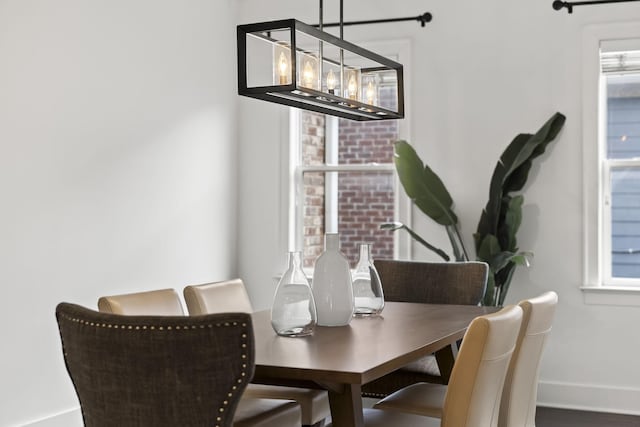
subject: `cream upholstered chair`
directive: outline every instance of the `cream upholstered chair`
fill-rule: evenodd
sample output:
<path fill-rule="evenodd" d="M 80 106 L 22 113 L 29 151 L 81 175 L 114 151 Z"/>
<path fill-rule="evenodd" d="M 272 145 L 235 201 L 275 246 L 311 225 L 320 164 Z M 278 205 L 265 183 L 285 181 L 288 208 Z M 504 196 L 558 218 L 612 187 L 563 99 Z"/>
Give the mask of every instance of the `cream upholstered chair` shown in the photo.
<path fill-rule="evenodd" d="M 189 314 L 194 315 L 223 312 L 238 312 L 251 313 L 254 311 L 242 280 L 240 279 L 235 279 L 231 280 L 199 285 L 194 285 L 186 286 L 183 293 Z"/>
<path fill-rule="evenodd" d="M 540 362 L 546 339 L 551 329 L 558 298 L 556 292 L 547 292 L 537 297 L 521 301 L 518 305 L 523 309 L 523 318 L 515 348 L 506 377 L 500 406 L 499 427 L 535 427 L 535 419 L 537 388 Z M 441 416 L 446 390 L 446 386 L 431 384 L 426 384 L 415 388 L 409 393 L 391 395 L 376 404 L 376 408 L 388 410 L 402 411 L 437 417 Z"/>
<path fill-rule="evenodd" d="M 186 286 L 183 293 L 188 310 L 190 315 L 197 315 L 224 312 L 252 312 L 253 308 L 241 278 L 219 282 Z M 330 414 L 330 410 L 327 392 L 323 390 L 255 384 L 250 384 L 245 391 L 245 397 L 254 397 L 280 399 L 289 399 L 297 401 L 302 407 L 302 425 L 322 426 L 325 420 Z"/>
<path fill-rule="evenodd" d="M 301 423 L 301 410 L 299 404 L 291 400 L 260 398 L 242 395 L 232 422 L 234 427 L 299 427 Z M 184 311 L 178 294 L 172 289 L 165 289 L 145 292 L 99 297 L 98 306 L 101 312 L 124 315 L 151 315 L 156 314 L 168 316 L 184 316 Z"/>
<path fill-rule="evenodd" d="M 488 275 L 488 265 L 483 262 L 427 262 L 388 260 L 375 260 L 375 266 L 379 273 L 386 301 L 427 303 L 438 304 L 478 305 L 482 299 L 485 292 Z M 441 375 L 439 363 L 453 364 L 453 359 L 437 361 L 434 354 L 423 358 L 363 386 L 362 395 L 366 397 L 382 398 L 406 386 L 419 382 L 446 384 L 447 379 Z"/>
<path fill-rule="evenodd" d="M 81 405 L 84 426 L 91 427 L 134 426 L 143 427 L 190 427 L 211 426 L 234 427 L 234 415 L 241 399 L 242 393 L 254 371 L 254 347 L 253 330 L 250 317 L 243 313 L 228 313 L 192 318 L 184 316 L 127 316 L 98 312 L 73 304 L 61 303 L 55 308 L 65 364 Z"/>
<path fill-rule="evenodd" d="M 540 363 L 546 342 L 551 329 L 559 296 L 554 292 L 547 292 L 537 297 L 522 301 L 518 304 L 523 310 L 523 322 L 504 387 L 500 412 L 499 427 L 535 427 L 535 421 L 538 383 Z"/>
<path fill-rule="evenodd" d="M 505 378 L 516 342 L 522 319 L 522 309 L 517 306 L 508 306 L 496 313 L 478 317 L 472 321 L 464 337 L 448 386 L 444 388 L 436 384 L 424 383 L 413 384 L 391 395 L 400 398 L 406 395 L 409 401 L 414 400 L 424 386 L 435 386 L 446 389 L 445 396 L 440 418 L 424 416 L 413 413 L 373 408 L 364 411 L 365 427 L 417 427 L 497 427 L 500 401 Z"/>
<path fill-rule="evenodd" d="M 184 315 L 184 311 L 179 297 L 174 289 L 162 289 L 149 291 L 118 295 L 100 297 L 98 301 L 98 308 L 100 312 L 128 315 L 160 315 L 177 316 Z"/>

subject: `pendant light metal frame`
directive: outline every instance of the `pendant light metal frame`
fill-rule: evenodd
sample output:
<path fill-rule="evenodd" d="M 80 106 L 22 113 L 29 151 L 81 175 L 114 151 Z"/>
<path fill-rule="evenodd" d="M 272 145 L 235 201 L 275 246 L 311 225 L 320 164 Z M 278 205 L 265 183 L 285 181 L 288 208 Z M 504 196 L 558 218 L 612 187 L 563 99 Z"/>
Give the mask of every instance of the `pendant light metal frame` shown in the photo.
<path fill-rule="evenodd" d="M 358 121 L 367 121 L 404 118 L 404 99 L 403 68 L 401 64 L 348 42 L 295 19 L 272 21 L 237 26 L 238 68 L 238 94 L 267 101 Z M 303 86 L 296 81 L 297 71 L 296 55 L 292 53 L 288 80 L 290 84 L 249 87 L 247 79 L 247 35 L 256 36 L 272 43 L 278 42 L 269 35 L 276 31 L 289 31 L 291 52 L 305 52 L 296 43 L 296 31 L 319 41 L 320 47 L 325 43 L 382 65 L 379 69 L 361 68 L 362 72 L 382 71 L 386 69 L 395 71 L 397 80 L 397 111 L 392 110 Z M 323 58 L 319 58 L 322 65 Z"/>

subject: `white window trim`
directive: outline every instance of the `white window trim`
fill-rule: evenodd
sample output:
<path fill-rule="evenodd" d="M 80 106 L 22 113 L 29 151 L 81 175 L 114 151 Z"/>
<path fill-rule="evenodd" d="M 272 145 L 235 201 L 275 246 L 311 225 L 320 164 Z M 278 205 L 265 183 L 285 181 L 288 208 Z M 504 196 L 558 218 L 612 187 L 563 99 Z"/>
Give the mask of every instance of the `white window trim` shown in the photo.
<path fill-rule="evenodd" d="M 640 24 L 636 22 L 624 22 L 585 27 L 583 35 L 583 56 L 582 60 L 583 76 L 583 110 L 582 114 L 583 128 L 583 214 L 584 240 L 583 257 L 584 263 L 582 288 L 585 303 L 590 304 L 617 305 L 625 306 L 629 305 L 640 306 L 640 286 L 618 286 L 621 282 L 612 283 L 606 278 L 610 276 L 609 267 L 605 267 L 603 254 L 610 246 L 610 240 L 606 238 L 605 211 L 600 208 L 603 204 L 600 182 L 607 172 L 600 161 L 603 148 L 599 143 L 605 135 L 605 118 L 601 114 L 604 110 L 599 103 L 605 101 L 602 96 L 604 89 L 601 79 L 599 50 L 602 41 L 632 39 L 640 38 Z"/>
<path fill-rule="evenodd" d="M 300 222 L 299 211 L 302 207 L 295 206 L 297 188 L 299 185 L 291 185 L 301 179 L 301 173 L 297 173 L 294 165 L 301 156 L 300 147 L 292 147 L 290 143 L 291 138 L 300 134 L 300 128 L 299 111 L 293 108 L 287 108 L 281 117 L 282 138 L 281 143 L 281 159 L 288 162 L 281 169 L 281 204 L 281 228 L 286 234 L 280 236 L 280 247 L 283 252 L 302 250 L 302 245 L 297 236 L 296 228 Z M 410 86 L 411 78 L 411 71 L 410 56 L 411 48 L 410 41 L 405 39 L 358 43 L 363 47 L 384 56 L 397 57 L 397 61 L 403 64 L 403 72 L 405 112 L 405 119 L 399 120 L 398 133 L 398 139 L 410 140 L 411 94 Z M 396 209 L 398 220 L 411 227 L 411 201 L 406 195 L 396 175 Z M 411 259 L 412 242 L 408 233 L 394 232 L 394 257 L 398 259 Z M 395 169 L 393 165 L 376 165 L 383 170 Z M 371 171 L 376 169 L 367 164 L 366 170 Z M 310 171 L 312 167 L 307 167 L 303 171 Z M 285 158 L 284 153 L 289 153 Z M 345 170 L 341 165 L 340 170 Z"/>

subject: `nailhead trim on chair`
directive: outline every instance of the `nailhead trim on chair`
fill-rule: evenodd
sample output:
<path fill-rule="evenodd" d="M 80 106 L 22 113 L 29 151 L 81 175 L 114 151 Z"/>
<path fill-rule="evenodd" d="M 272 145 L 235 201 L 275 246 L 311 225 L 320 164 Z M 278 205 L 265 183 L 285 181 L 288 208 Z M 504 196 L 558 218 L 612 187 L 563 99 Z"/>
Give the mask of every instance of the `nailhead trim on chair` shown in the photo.
<path fill-rule="evenodd" d="M 130 325 L 124 325 L 100 323 L 86 321 L 82 319 L 69 317 L 64 315 L 60 317 L 66 320 L 88 326 L 105 328 L 109 328 L 127 330 L 156 330 L 155 325 L 139 325 L 134 327 Z M 219 327 L 238 326 L 238 322 L 223 322 L 225 323 L 207 324 L 207 328 Z M 204 329 L 206 325 L 187 325 L 185 326 L 175 326 L 176 330 L 184 329 L 185 330 L 191 329 L 191 330 L 199 328 Z M 246 373 L 247 363 L 242 364 L 241 378 L 236 379 L 238 384 L 242 384 L 247 375 Z M 233 385 L 231 390 L 226 394 L 230 399 L 238 389 L 237 385 Z M 243 341 L 241 345 L 243 349 L 247 348 L 246 340 L 247 336 L 246 331 L 241 334 Z M 222 407 L 218 408 L 219 414 L 224 414 L 228 401 L 225 400 Z M 215 418 L 217 422 L 223 422 L 223 416 L 221 415 Z M 242 352 L 241 359 L 247 359 L 247 354 Z M 161 331 L 165 330 L 163 326 L 159 326 L 157 329 Z M 166 331 L 172 330 L 172 326 L 167 326 Z M 63 342 L 63 351 L 65 356 L 67 355 Z M 242 322 L 241 326 L 246 328 L 247 324 Z M 215 427 L 220 427 L 220 424 L 216 424 Z"/>

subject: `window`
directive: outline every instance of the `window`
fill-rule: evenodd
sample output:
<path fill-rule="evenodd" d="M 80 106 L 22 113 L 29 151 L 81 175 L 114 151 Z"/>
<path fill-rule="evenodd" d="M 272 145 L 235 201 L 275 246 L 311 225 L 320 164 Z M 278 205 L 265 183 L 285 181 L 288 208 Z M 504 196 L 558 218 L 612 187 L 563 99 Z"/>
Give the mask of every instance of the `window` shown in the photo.
<path fill-rule="evenodd" d="M 587 303 L 624 304 L 640 305 L 640 223 L 640 23 L 625 23 L 590 27 L 585 32 L 583 89 L 584 93 L 583 120 L 584 144 L 585 247 L 585 298 Z"/>
<path fill-rule="evenodd" d="M 293 119 L 299 121 L 300 137 L 299 141 L 300 159 L 295 166 L 293 183 L 295 227 L 292 231 L 296 240 L 296 246 L 303 250 L 303 266 L 310 268 L 323 249 L 323 236 L 325 232 L 340 232 L 341 250 L 353 265 L 357 260 L 358 242 L 372 243 L 372 254 L 374 258 L 394 258 L 394 234 L 378 229 L 381 223 L 397 220 L 396 211 L 396 186 L 395 171 L 392 161 L 394 141 L 398 138 L 397 121 L 371 122 L 357 122 L 296 110 Z"/>
<path fill-rule="evenodd" d="M 354 267 L 358 257 L 358 243 L 372 243 L 372 257 L 381 259 L 408 256 L 404 248 L 408 241 L 402 234 L 379 229 L 381 223 L 395 221 L 406 221 L 404 212 L 408 211 L 408 202 L 397 180 L 393 159 L 393 142 L 402 138 L 407 119 L 358 122 L 291 108 L 290 115 L 289 178 L 289 247 L 303 252 L 303 266 L 309 270 L 323 249 L 323 235 L 328 232 L 340 232 L 342 252 Z M 389 107 L 396 103 L 395 92 L 387 86 L 395 76 L 390 73 L 377 82 L 377 97 L 380 105 Z"/>
<path fill-rule="evenodd" d="M 601 59 L 606 97 L 606 136 L 602 141 L 604 145 L 602 190 L 603 196 L 603 211 L 605 266 L 605 284 L 624 285 L 640 284 L 640 50 L 634 51 L 602 52 Z M 629 67 L 635 61 L 637 66 Z"/>

